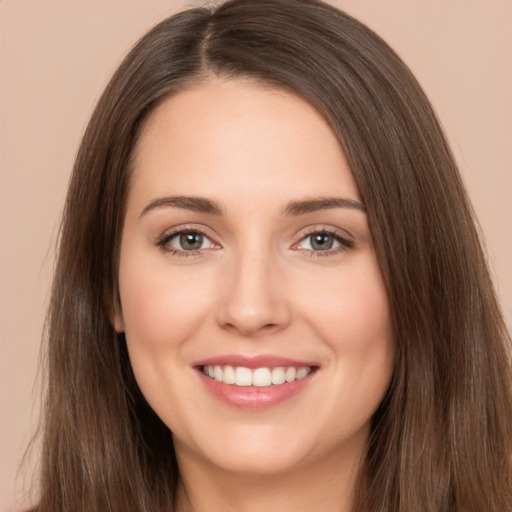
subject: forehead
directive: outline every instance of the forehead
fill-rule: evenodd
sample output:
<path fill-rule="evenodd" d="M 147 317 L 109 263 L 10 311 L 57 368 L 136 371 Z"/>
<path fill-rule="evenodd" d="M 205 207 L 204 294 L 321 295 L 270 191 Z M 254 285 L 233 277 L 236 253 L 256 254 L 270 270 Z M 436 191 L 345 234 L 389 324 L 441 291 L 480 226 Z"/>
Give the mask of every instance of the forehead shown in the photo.
<path fill-rule="evenodd" d="M 168 194 L 195 194 L 204 196 L 229 194 L 235 186 L 238 194 L 272 193 L 303 195 L 332 195 L 336 192 L 358 200 L 358 192 L 339 142 L 327 123 L 314 107 L 296 96 L 281 90 L 268 88 L 253 82 L 238 80 L 217 80 L 197 84 L 165 100 L 152 114 L 142 132 L 135 151 L 133 180 L 132 187 L 149 195 Z"/>

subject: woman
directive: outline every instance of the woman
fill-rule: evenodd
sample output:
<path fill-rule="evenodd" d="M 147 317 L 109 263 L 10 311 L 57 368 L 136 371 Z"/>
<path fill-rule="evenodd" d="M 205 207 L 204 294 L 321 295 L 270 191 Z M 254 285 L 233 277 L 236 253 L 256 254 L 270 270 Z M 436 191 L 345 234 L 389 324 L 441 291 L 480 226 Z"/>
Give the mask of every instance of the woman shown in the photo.
<path fill-rule="evenodd" d="M 195 9 L 167 19 L 146 35 L 126 58 L 100 100 L 81 144 L 68 194 L 48 324 L 48 375 L 39 510 L 252 510 L 269 509 L 369 511 L 509 511 L 512 507 L 512 402 L 509 339 L 498 308 L 467 199 L 452 156 L 428 101 L 404 64 L 380 38 L 349 16 L 320 2 L 303 0 L 252 1 L 236 0 L 211 9 Z"/>

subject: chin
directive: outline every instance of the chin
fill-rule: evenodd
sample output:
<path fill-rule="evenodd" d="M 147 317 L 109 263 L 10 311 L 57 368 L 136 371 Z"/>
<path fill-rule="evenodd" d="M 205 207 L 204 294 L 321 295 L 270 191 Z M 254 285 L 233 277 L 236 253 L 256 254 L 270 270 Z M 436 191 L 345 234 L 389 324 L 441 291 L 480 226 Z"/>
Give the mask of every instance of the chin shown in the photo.
<path fill-rule="evenodd" d="M 304 455 L 295 453 L 283 453 L 283 450 L 277 450 L 271 451 L 267 449 L 263 451 L 257 449 L 249 450 L 246 448 L 242 450 L 231 449 L 229 454 L 219 454 L 210 461 L 221 470 L 239 475 L 262 476 L 268 476 L 281 474 L 291 472 L 305 464 L 303 459 Z"/>
<path fill-rule="evenodd" d="M 257 476 L 282 475 L 321 460 L 326 454 L 332 450 L 333 446 L 325 446 L 320 436 L 302 429 L 296 423 L 292 425 L 264 425 L 226 426 L 218 431 L 213 430 L 206 446 L 204 442 L 193 443 L 190 438 L 186 441 L 188 454 L 192 448 L 196 459 L 225 472 Z M 178 443 L 183 444 L 178 440 L 174 441 Z"/>

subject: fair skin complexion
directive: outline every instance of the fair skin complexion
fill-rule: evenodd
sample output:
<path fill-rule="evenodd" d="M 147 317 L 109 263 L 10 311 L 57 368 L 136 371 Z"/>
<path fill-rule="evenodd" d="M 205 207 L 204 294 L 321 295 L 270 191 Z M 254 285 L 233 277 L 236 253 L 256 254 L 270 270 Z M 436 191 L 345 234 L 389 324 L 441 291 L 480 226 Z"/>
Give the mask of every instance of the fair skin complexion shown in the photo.
<path fill-rule="evenodd" d="M 388 299 L 374 251 L 365 211 L 343 152 L 325 120 L 309 104 L 288 93 L 263 87 L 253 82 L 212 78 L 177 94 L 163 102 L 152 115 L 138 142 L 122 237 L 119 274 L 120 304 L 113 321 L 117 330 L 125 332 L 131 361 L 138 384 L 150 405 L 172 432 L 181 474 L 178 509 L 200 512 L 307 511 L 348 511 L 356 474 L 368 437 L 371 418 L 387 390 L 393 370 L 395 353 Z M 240 366 L 240 380 L 231 381 Z M 242 386 L 248 375 L 255 383 Z"/>

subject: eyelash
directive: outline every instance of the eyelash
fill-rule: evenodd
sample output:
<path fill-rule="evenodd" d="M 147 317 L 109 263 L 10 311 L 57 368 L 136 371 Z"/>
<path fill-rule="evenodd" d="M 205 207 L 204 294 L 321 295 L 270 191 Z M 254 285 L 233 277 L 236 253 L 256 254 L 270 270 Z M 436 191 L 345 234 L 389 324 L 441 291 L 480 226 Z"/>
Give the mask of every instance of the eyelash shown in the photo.
<path fill-rule="evenodd" d="M 320 227 L 316 227 L 303 234 L 298 242 L 292 246 L 292 249 L 304 251 L 308 257 L 323 257 L 332 256 L 354 248 L 355 244 L 353 241 L 341 236 L 338 232 Z M 190 250 L 190 251 L 173 248 L 169 245 L 172 240 L 180 235 L 189 234 L 195 234 L 200 235 L 212 242 L 212 245 L 220 245 L 213 240 L 211 236 L 196 228 L 181 227 L 170 233 L 167 233 L 157 240 L 156 245 L 163 251 L 174 256 L 184 258 L 202 256 L 204 249 Z M 333 249 L 321 250 L 316 251 L 311 249 L 299 249 L 298 247 L 304 240 L 314 235 L 327 235 L 332 236 L 335 241 L 339 243 L 339 246 Z"/>
<path fill-rule="evenodd" d="M 204 249 L 192 250 L 189 251 L 177 249 L 169 245 L 172 240 L 180 235 L 189 234 L 195 234 L 200 235 L 212 242 L 212 245 L 218 245 L 211 237 L 199 229 L 192 227 L 183 226 L 169 233 L 167 233 L 157 240 L 156 244 L 163 252 L 179 257 L 184 258 L 201 256 Z"/>
<path fill-rule="evenodd" d="M 317 251 L 308 249 L 301 249 L 310 257 L 326 257 L 335 255 L 353 249 L 355 245 L 354 241 L 348 239 L 340 235 L 337 231 L 320 227 L 314 227 L 302 235 L 300 241 L 292 247 L 296 247 L 309 237 L 316 235 L 327 235 L 332 236 L 335 241 L 339 243 L 338 247 L 333 249 L 329 249 L 322 251 L 321 250 Z M 295 250 L 301 250 L 300 248 Z"/>

